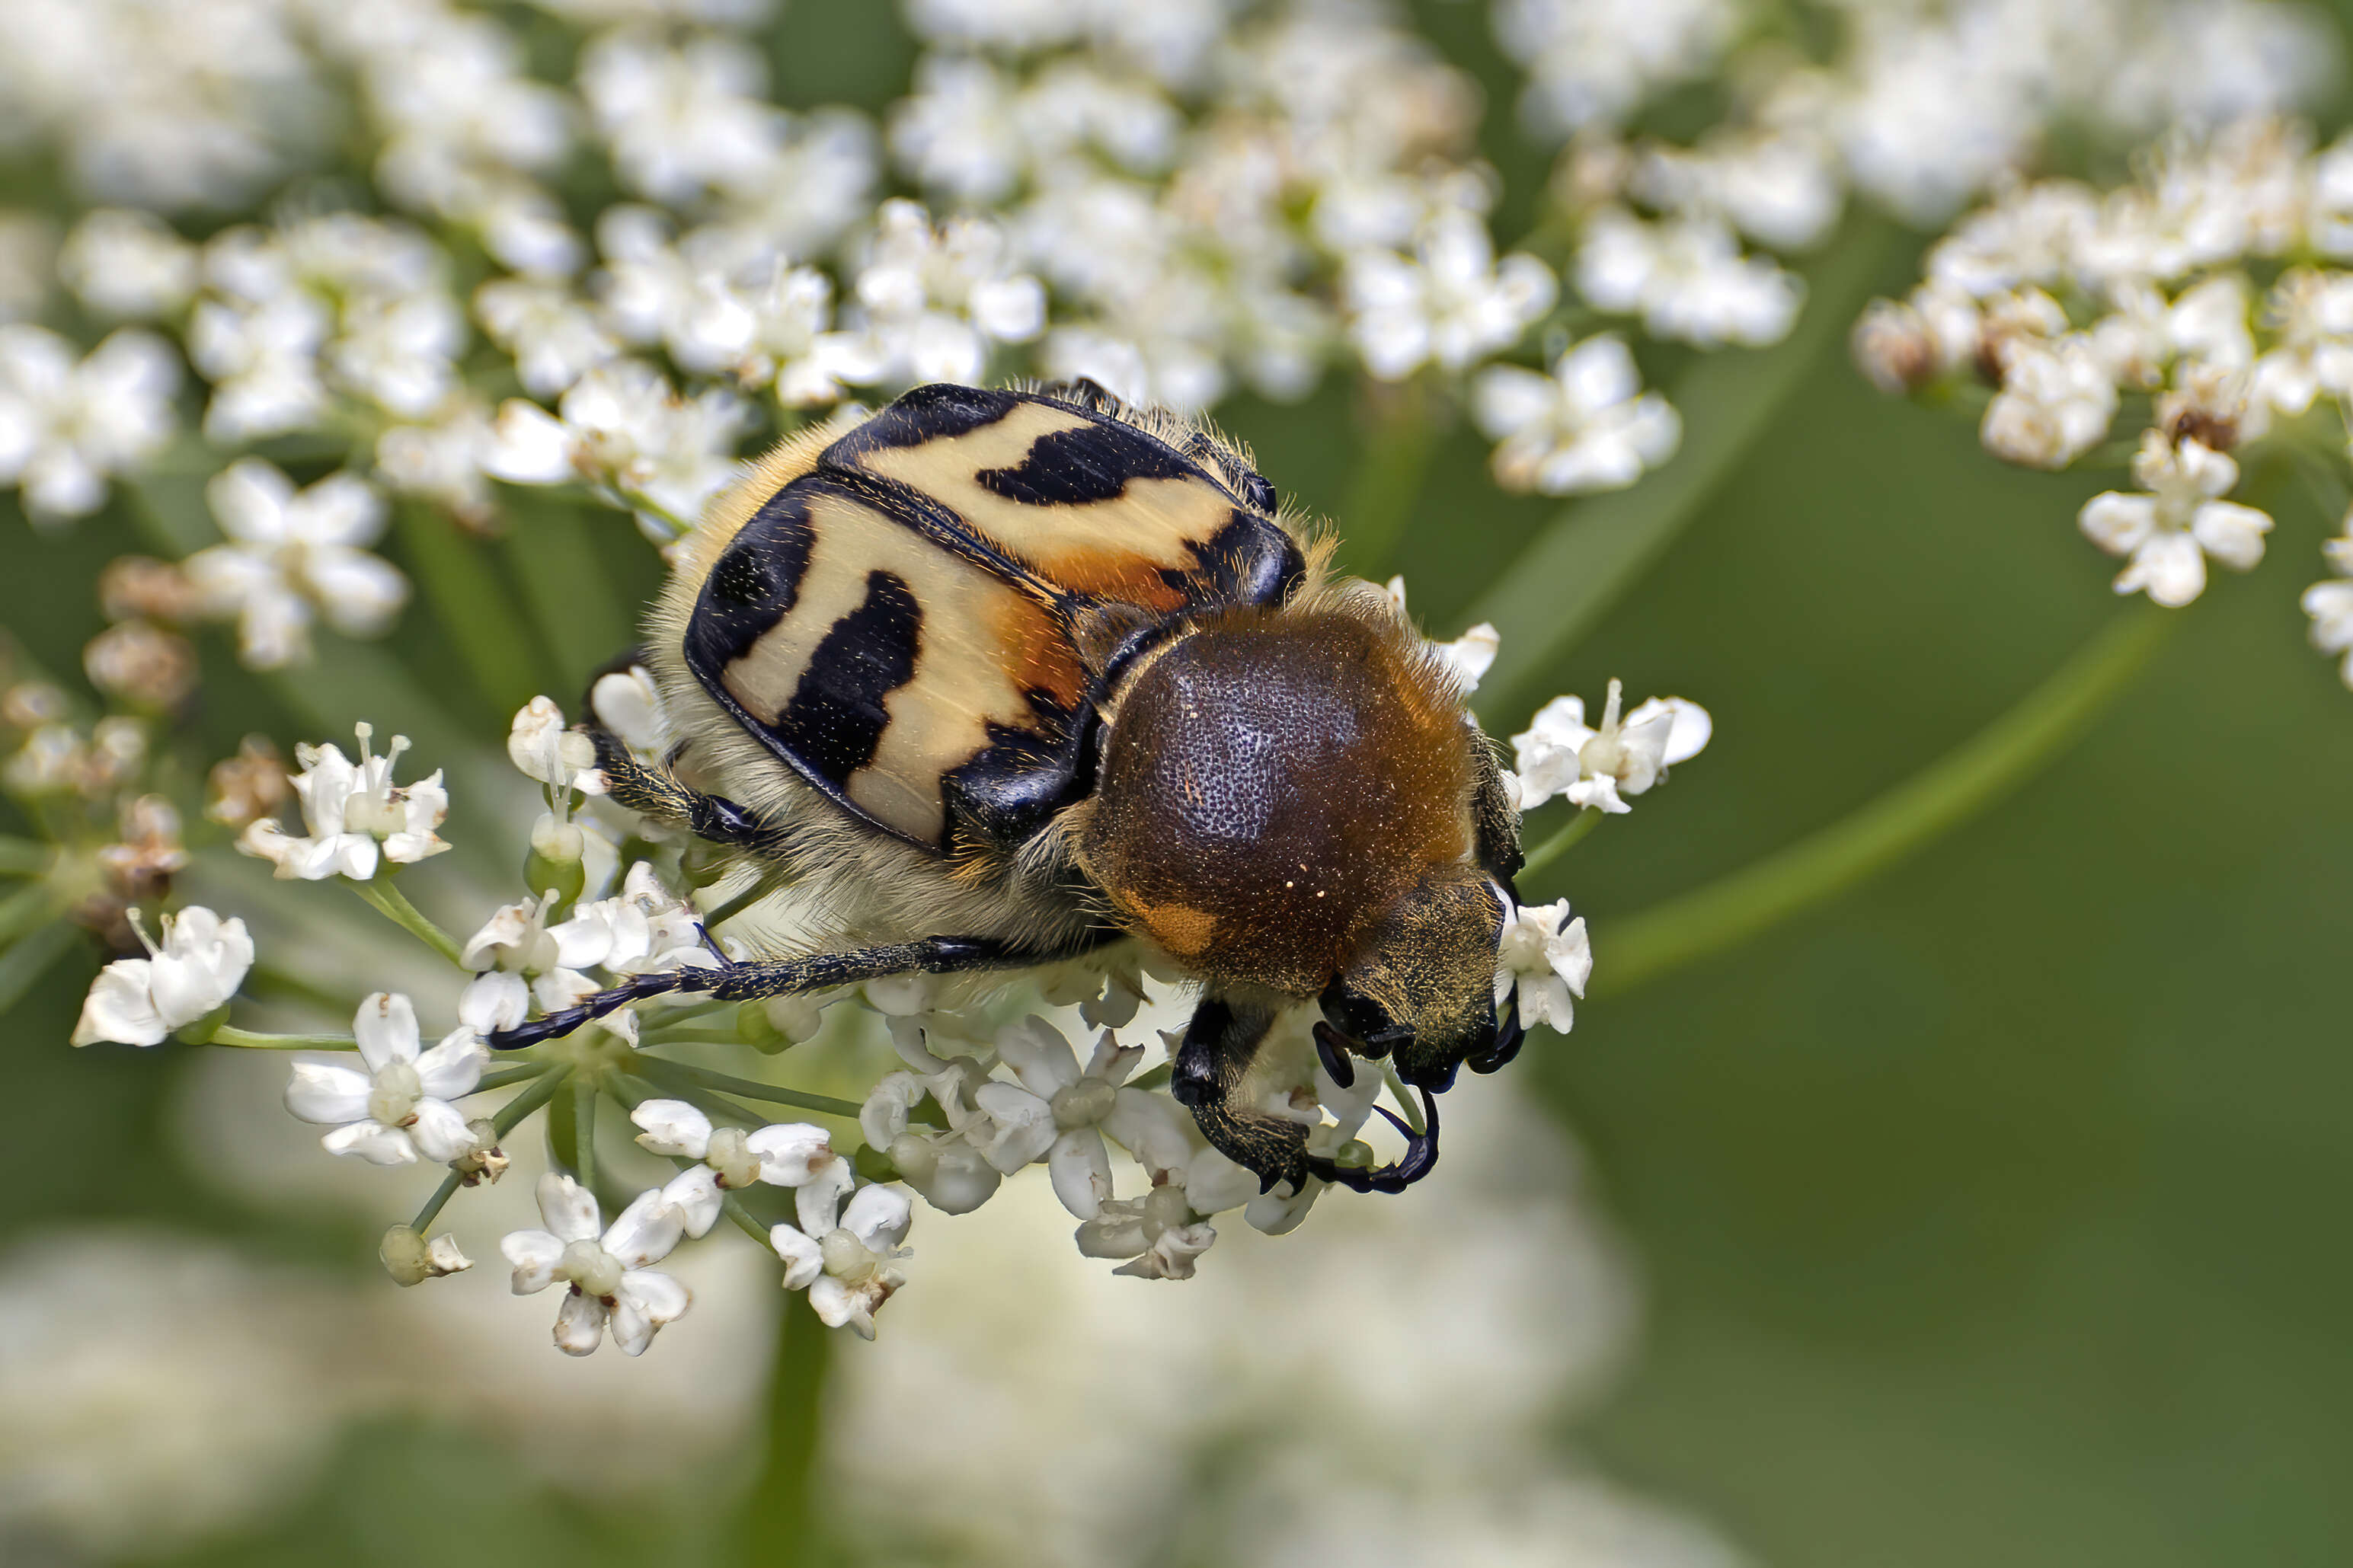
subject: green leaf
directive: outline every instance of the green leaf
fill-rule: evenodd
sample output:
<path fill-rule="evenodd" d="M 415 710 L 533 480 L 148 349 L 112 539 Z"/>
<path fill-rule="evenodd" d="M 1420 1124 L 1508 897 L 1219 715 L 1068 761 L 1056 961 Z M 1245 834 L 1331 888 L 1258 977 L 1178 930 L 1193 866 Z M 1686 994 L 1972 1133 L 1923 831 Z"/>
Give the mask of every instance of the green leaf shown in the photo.
<path fill-rule="evenodd" d="M 1677 539 L 1773 420 L 1825 347 L 1843 341 L 1858 308 L 1870 292 L 1894 229 L 1883 219 L 1859 214 L 1829 247 L 1809 280 L 1809 297 L 1798 326 L 1785 341 L 1761 351 L 1725 350 L 1703 356 L 1669 393 L 1684 423 L 1683 447 L 1659 472 L 1631 489 L 1575 501 L 1527 545 L 1461 618 L 1467 624 L 1493 622 L 1502 633 L 1501 654 L 1482 684 L 1477 706 L 1483 716 L 1518 713 L 1532 699 L 1530 689 L 1599 621 Z"/>
<path fill-rule="evenodd" d="M 552 673 L 543 668 L 531 640 L 525 636 L 516 595 L 491 559 L 489 544 L 463 533 L 450 519 L 429 506 L 409 500 L 397 507 L 400 534 L 408 559 L 441 626 L 492 710 L 504 717 L 527 703 Z"/>

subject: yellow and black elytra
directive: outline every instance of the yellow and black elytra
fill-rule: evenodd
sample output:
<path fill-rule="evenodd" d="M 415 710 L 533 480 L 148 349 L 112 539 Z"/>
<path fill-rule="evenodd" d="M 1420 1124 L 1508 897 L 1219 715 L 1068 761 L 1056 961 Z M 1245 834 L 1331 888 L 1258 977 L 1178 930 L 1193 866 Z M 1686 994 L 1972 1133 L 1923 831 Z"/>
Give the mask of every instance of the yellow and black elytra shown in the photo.
<path fill-rule="evenodd" d="M 1497 942 L 1520 858 L 1515 816 L 1457 681 L 1380 589 L 1333 574 L 1243 453 L 1211 432 L 1079 383 L 1021 391 L 921 386 L 873 416 L 792 437 L 758 462 L 681 545 L 643 652 L 661 689 L 675 744 L 656 767 L 591 726 L 617 801 L 738 850 L 774 874 L 791 955 L 645 976 L 491 1037 L 502 1048 L 555 1037 L 638 998 L 684 989 L 737 1001 L 903 973 L 1018 969 L 1137 942 L 1198 980 L 1205 991 L 1179 1051 L 1171 1085 L 1212 1143 L 1272 1186 L 1316 1176 L 1368 1190 L 1398 1190 L 1435 1163 L 1436 1102 L 1461 1064 L 1490 1072 L 1513 1057 L 1523 1031 L 1493 1003 Z M 1271 1061 L 1277 1018 L 1314 1001 L 1317 1053 L 1344 1085 L 1357 1058 L 1387 1058 L 1423 1096 L 1426 1125 L 1397 1164 L 1366 1171 L 1308 1155 L 1303 1127 L 1280 1111 L 1299 1064 Z"/>

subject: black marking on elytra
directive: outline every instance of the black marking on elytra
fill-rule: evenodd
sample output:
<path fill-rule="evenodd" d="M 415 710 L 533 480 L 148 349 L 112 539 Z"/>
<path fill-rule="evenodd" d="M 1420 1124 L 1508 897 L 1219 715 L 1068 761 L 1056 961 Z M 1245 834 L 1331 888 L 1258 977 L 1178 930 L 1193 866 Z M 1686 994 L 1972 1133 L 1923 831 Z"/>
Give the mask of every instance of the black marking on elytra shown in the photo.
<path fill-rule="evenodd" d="M 992 722 L 987 727 L 989 744 L 942 777 L 943 797 L 952 820 L 961 825 L 967 835 L 1001 848 L 1013 849 L 1044 827 L 1054 815 L 1092 790 L 1094 773 L 1093 724 L 1063 708 L 1048 693 L 1034 690 L 1025 694 L 1039 721 L 1034 731 L 1009 728 Z"/>
<path fill-rule="evenodd" d="M 915 387 L 828 447 L 818 458 L 819 467 L 829 470 L 857 471 L 859 456 L 876 449 L 919 446 L 936 439 L 952 438 L 1005 418 L 1025 398 L 1008 391 L 936 384 Z"/>
<path fill-rule="evenodd" d="M 1090 504 L 1117 500 L 1132 480 L 1208 479 L 1198 468 L 1166 443 L 1132 426 L 1104 421 L 1046 435 L 1033 443 L 1018 466 L 980 471 L 974 477 L 984 489 L 1018 503 L 1039 506 Z"/>
<path fill-rule="evenodd" d="M 815 536 L 807 509 L 814 491 L 806 481 L 796 481 L 771 497 L 738 533 L 704 584 L 683 641 L 689 668 L 715 693 L 723 669 L 792 610 L 808 564 Z"/>
<path fill-rule="evenodd" d="M 890 720 L 883 700 L 913 678 L 919 650 L 923 612 L 907 583 L 893 574 L 877 569 L 867 575 L 867 593 L 860 606 L 835 622 L 817 647 L 791 700 L 780 712 L 774 731 L 803 764 L 839 786 L 873 760 Z"/>

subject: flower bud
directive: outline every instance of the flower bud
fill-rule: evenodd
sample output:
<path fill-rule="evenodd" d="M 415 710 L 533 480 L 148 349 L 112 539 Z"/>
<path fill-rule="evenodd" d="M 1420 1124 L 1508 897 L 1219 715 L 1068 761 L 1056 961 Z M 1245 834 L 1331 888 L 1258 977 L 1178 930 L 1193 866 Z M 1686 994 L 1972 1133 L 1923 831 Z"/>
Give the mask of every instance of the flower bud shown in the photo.
<path fill-rule="evenodd" d="M 585 837 L 581 828 L 550 812 L 543 812 L 533 825 L 525 868 L 526 887 L 538 893 L 554 892 L 554 909 L 566 907 L 578 898 L 586 886 Z"/>
<path fill-rule="evenodd" d="M 464 1152 L 448 1162 L 449 1168 L 459 1175 L 464 1185 L 471 1186 L 486 1183 L 495 1184 L 508 1167 L 510 1160 L 499 1146 L 499 1134 L 495 1124 L 489 1118 L 475 1118 L 469 1122 L 468 1129 L 473 1139 L 473 1144 Z"/>
<path fill-rule="evenodd" d="M 396 1283 L 405 1288 L 470 1268 L 473 1264 L 459 1249 L 452 1236 L 445 1233 L 428 1242 L 409 1225 L 396 1225 L 386 1231 L 379 1248 L 379 1258 Z"/>

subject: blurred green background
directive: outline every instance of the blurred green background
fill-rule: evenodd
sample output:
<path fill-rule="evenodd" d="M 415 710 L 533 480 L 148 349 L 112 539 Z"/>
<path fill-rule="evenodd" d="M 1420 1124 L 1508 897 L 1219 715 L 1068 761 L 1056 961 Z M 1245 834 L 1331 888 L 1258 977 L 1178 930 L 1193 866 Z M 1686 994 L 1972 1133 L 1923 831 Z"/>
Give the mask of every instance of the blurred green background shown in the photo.
<path fill-rule="evenodd" d="M 1588 1146 L 1595 1185 L 1648 1277 L 1648 1327 L 1632 1374 L 1600 1413 L 1564 1433 L 1625 1481 L 1696 1510 L 1763 1562 L 1810 1568 L 2343 1563 L 2353 1559 L 2353 1350 L 2341 1209 L 2353 1173 L 2341 1109 L 2352 1094 L 2339 976 L 2353 866 L 2353 697 L 2306 645 L 2295 601 L 2336 521 L 2284 488 L 2270 556 L 2252 579 L 2218 581 L 2136 688 L 2025 789 L 1877 881 L 1737 951 L 1581 1007 L 1573 1037 L 1539 1040 L 1514 1069 Z M 1525 889 L 1587 912 L 1605 985 L 1613 920 L 1705 883 L 1867 802 L 1998 715 L 2122 608 L 2072 518 L 2109 476 L 2025 476 L 1983 456 L 1967 419 L 1876 397 L 1845 363 L 1840 321 L 1672 552 L 1556 666 L 1503 700 L 1514 723 L 1553 690 L 1674 692 L 1705 703 L 1718 725 L 1708 754 Z M 372 1268 L 373 1226 L 251 1214 L 181 1161 L 166 1127 L 187 1058 L 63 1047 L 96 955 L 60 969 L 7 1018 L 0 1245 L 71 1220 L 136 1219 L 229 1231 L 257 1251 Z M 190 1563 L 413 1562 L 417 1519 L 464 1531 L 466 1556 L 507 1563 L 695 1561 L 699 1542 L 644 1516 L 600 1518 L 445 1430 L 381 1422 L 353 1430 L 309 1496 Z M 1496 494 L 1473 432 L 1444 437 L 1396 559 L 1431 631 L 1451 636 L 1488 581 L 1559 509 Z M 58 669 L 103 625 L 86 586 L 133 539 L 118 509 L 59 538 L 36 537 L 11 509 L 0 518 L 0 622 Z M 798 6 L 778 27 L 782 97 L 888 101 L 911 51 L 884 8 Z M 1364 450 L 1348 387 L 1337 377 L 1304 405 L 1221 407 L 1280 488 L 1336 513 Z M 285 744 L 317 734 L 211 643 L 203 729 L 220 742 L 261 727 Z M 1430 32 L 1492 82 L 1498 72 L 1473 6 L 1423 6 Z M 604 531 L 607 570 L 641 595 L 649 558 L 619 524 Z M 1897 293 L 1916 275 L 1918 239 L 1898 236 L 1876 261 L 1875 289 Z M 1489 142 L 1524 192 L 1533 177 L 1494 90 Z M 511 1353 L 546 1355 L 534 1330 Z"/>

